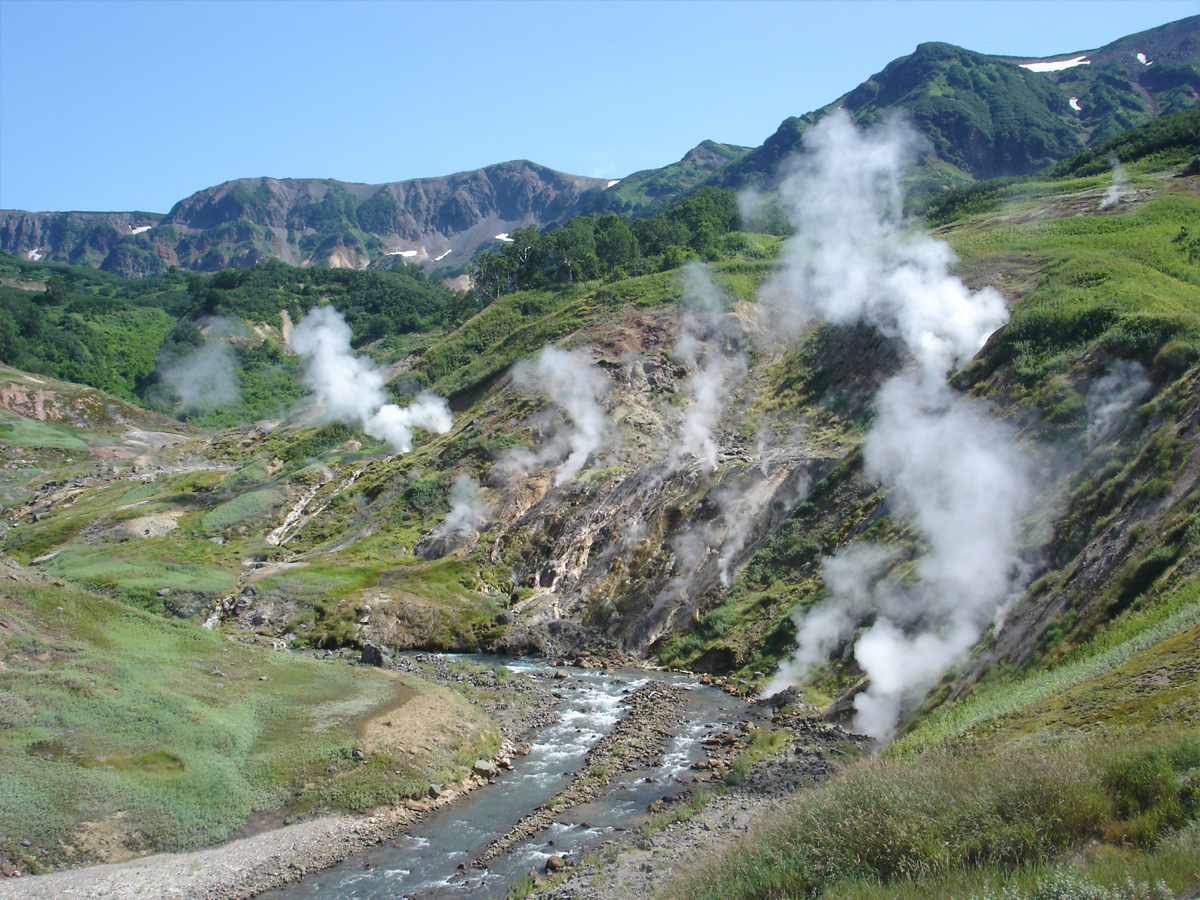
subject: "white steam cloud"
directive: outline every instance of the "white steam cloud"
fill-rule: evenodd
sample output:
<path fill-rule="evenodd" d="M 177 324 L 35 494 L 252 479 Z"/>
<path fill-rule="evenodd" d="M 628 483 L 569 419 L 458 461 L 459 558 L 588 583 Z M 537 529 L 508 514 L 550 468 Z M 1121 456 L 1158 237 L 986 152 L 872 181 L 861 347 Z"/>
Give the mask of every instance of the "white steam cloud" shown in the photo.
<path fill-rule="evenodd" d="M 858 130 L 844 111 L 836 111 L 804 135 L 808 152 L 781 190 L 797 233 L 784 245 L 782 271 L 766 287 L 762 295 L 783 329 L 799 333 L 817 317 L 833 323 L 865 322 L 902 341 L 930 376 L 944 375 L 956 361 L 973 355 L 993 331 L 1008 320 L 1004 297 L 990 288 L 974 294 L 947 272 L 956 259 L 949 245 L 920 231 L 903 217 L 900 175 L 924 140 L 901 119 L 891 119 L 867 131 Z"/>
<path fill-rule="evenodd" d="M 1112 170 L 1112 182 L 1106 191 L 1105 195 L 1100 204 L 1100 210 L 1116 204 L 1120 200 L 1123 188 L 1128 180 L 1127 173 L 1115 157 L 1110 157 L 1110 163 Z"/>
<path fill-rule="evenodd" d="M 211 410 L 236 402 L 240 396 L 240 389 L 236 376 L 236 363 L 228 340 L 239 332 L 236 323 L 225 319 L 217 319 L 211 327 L 205 344 L 185 355 L 159 359 L 158 377 L 179 398 L 182 410 Z"/>
<path fill-rule="evenodd" d="M 1089 421 L 1086 432 L 1086 443 L 1089 450 L 1093 449 L 1105 438 L 1122 415 L 1145 396 L 1152 386 L 1145 368 L 1137 361 L 1117 360 L 1106 374 L 1095 381 L 1089 389 L 1086 401 L 1086 410 Z"/>
<path fill-rule="evenodd" d="M 452 486 L 449 499 L 451 508 L 447 516 L 435 529 L 434 534 L 447 536 L 454 535 L 464 536 L 475 532 L 491 512 L 490 506 L 487 502 L 480 484 L 469 475 L 460 472 Z"/>
<path fill-rule="evenodd" d="M 368 358 L 355 356 L 350 346 L 351 330 L 339 312 L 330 305 L 313 309 L 292 331 L 288 345 L 309 363 L 303 381 L 313 392 L 328 419 L 360 424 L 367 434 L 390 442 L 398 454 L 412 449 L 413 432 L 418 428 L 438 433 L 447 433 L 454 423 L 445 399 L 426 393 L 418 396 L 412 404 L 403 408 L 387 402 L 388 396 L 384 388 L 385 373 Z"/>
<path fill-rule="evenodd" d="M 518 451 L 510 454 L 501 464 L 501 471 L 526 473 L 539 466 L 561 462 L 555 480 L 557 486 L 569 481 L 582 470 L 590 456 L 610 441 L 613 428 L 599 400 L 612 388 L 611 379 L 593 363 L 587 351 L 567 351 L 547 345 L 533 362 L 524 361 L 515 368 L 513 377 L 516 384 L 529 394 L 544 394 L 567 416 L 569 423 L 556 431 L 551 440 L 537 451 Z"/>
<path fill-rule="evenodd" d="M 684 409 L 678 444 L 673 452 L 676 464 L 690 457 L 714 471 L 719 466 L 719 448 L 714 436 L 714 430 L 725 410 L 732 391 L 745 376 L 747 369 L 743 329 L 733 316 L 725 314 L 725 298 L 712 282 L 705 268 L 700 263 L 690 262 L 684 268 L 683 314 L 680 334 L 673 351 L 674 357 L 697 368 L 685 386 L 692 403 Z"/>
<path fill-rule="evenodd" d="M 823 562 L 828 598 L 807 613 L 796 613 L 798 650 L 766 689 L 767 695 L 797 682 L 838 647 L 852 641 L 856 659 L 871 681 L 855 701 L 857 729 L 878 738 L 890 738 L 902 713 L 974 645 L 1022 586 L 1025 570 L 1018 553 L 1020 522 L 1030 503 L 1029 472 L 1007 426 L 988 417 L 986 408 L 951 391 L 943 381 L 948 370 L 975 353 L 1008 316 L 1003 299 L 994 289 L 972 292 L 948 273 L 955 257 L 947 245 L 915 230 L 903 217 L 899 176 L 921 144 L 911 129 L 897 119 L 862 132 L 840 111 L 826 118 L 804 136 L 808 154 L 785 188 L 797 232 L 785 248 L 785 267 L 765 291 L 782 327 L 800 331 L 818 316 L 835 323 L 866 322 L 904 343 L 916 365 L 884 385 L 876 397 L 877 418 L 863 445 L 866 474 L 892 488 L 891 511 L 908 516 L 928 540 L 928 550 L 917 566 L 915 584 L 902 584 L 885 574 L 894 558 L 892 550 L 859 542 Z M 873 617 L 873 624 L 854 639 L 863 620 Z"/>

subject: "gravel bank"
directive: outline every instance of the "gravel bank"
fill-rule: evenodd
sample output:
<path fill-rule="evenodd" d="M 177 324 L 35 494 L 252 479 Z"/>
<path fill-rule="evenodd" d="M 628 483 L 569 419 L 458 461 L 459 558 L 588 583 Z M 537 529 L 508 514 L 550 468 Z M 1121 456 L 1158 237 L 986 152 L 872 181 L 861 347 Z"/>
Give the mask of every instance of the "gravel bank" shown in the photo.
<path fill-rule="evenodd" d="M 795 791 L 822 782 L 868 740 L 809 716 L 793 716 L 776 720 L 774 724 L 786 726 L 796 739 L 779 755 L 755 766 L 740 784 L 715 797 L 685 822 L 677 822 L 660 829 L 641 827 L 613 843 L 594 861 L 584 863 L 567 856 L 570 866 L 566 880 L 544 888 L 535 895 L 540 900 L 648 900 L 668 880 L 679 876 L 719 847 L 742 837 L 757 821 L 784 805 Z"/>

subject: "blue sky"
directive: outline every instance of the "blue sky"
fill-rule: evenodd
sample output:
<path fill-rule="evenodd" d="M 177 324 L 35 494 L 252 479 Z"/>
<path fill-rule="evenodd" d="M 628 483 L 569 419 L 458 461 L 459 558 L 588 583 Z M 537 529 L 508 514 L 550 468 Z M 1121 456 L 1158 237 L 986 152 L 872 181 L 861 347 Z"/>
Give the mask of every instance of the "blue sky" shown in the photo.
<path fill-rule="evenodd" d="M 340 0 L 156 0 L 0 0 L 0 208 L 38 210 L 139 210 L 162 212 L 193 192 L 237 177 L 326 177 L 370 183 L 443 175 L 522 157 L 573 174 L 615 178 L 675 161 L 704 139 L 757 147 L 790 115 L 799 115 L 832 101 L 923 41 L 945 41 L 989 54 L 1041 56 L 1095 48 L 1127 35 L 1195 14 L 1195 0 L 874 0 L 595 2 L 476 0 Z"/>

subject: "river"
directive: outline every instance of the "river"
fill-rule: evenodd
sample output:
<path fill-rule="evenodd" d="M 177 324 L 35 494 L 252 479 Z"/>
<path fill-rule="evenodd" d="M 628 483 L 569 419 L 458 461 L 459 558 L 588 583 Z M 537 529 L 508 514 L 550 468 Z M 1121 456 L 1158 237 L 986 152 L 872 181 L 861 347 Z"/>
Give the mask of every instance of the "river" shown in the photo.
<path fill-rule="evenodd" d="M 486 900 L 506 897 L 510 885 L 532 869 L 541 870 L 550 854 L 566 855 L 571 861 L 643 819 L 648 804 L 679 789 L 681 783 L 691 781 L 691 764 L 703 758 L 701 739 L 729 729 L 751 714 L 751 709 L 745 702 L 687 676 L 636 670 L 616 670 L 607 675 L 598 670 L 556 669 L 527 660 L 502 660 L 511 671 L 540 679 L 565 670 L 569 676 L 552 681 L 563 700 L 556 721 L 527 737 L 532 752 L 514 760 L 514 770 L 498 777 L 495 784 L 474 791 L 388 842 L 285 887 L 258 895 L 263 900 L 371 900 L 467 898 Z M 507 832 L 524 816 L 547 802 L 571 782 L 573 773 L 583 767 L 589 751 L 623 717 L 622 697 L 652 680 L 682 686 L 688 691 L 682 717 L 656 766 L 618 778 L 599 799 L 564 812 L 559 821 L 480 870 L 471 864 L 493 840 Z"/>

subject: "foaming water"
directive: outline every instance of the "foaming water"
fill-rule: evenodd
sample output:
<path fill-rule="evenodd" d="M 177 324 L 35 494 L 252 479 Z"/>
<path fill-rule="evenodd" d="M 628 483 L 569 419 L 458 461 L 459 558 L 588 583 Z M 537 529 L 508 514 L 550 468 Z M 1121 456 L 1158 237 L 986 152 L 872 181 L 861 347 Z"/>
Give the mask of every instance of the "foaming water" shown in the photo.
<path fill-rule="evenodd" d="M 702 754 L 698 741 L 747 715 L 747 705 L 687 676 L 654 673 L 653 679 L 689 687 L 683 718 L 657 766 L 619 778 L 602 798 L 565 812 L 562 819 L 508 853 L 490 861 L 488 869 L 473 869 L 470 864 L 490 843 L 569 784 L 574 773 L 584 766 L 588 752 L 621 719 L 623 696 L 652 680 L 645 671 L 619 670 L 609 676 L 594 670 L 555 670 L 533 661 L 493 659 L 513 671 L 540 679 L 564 671 L 569 677 L 552 681 L 553 689 L 563 697 L 556 721 L 530 735 L 531 754 L 514 759 L 515 770 L 498 776 L 496 784 L 471 792 L 394 839 L 286 887 L 259 895 L 266 900 L 379 900 L 407 897 L 434 900 L 445 898 L 505 898 L 510 884 L 533 868 L 541 868 L 550 853 L 578 853 L 598 845 L 615 831 L 637 823 L 649 802 L 678 791 L 680 782 L 690 779 L 689 768 Z"/>

